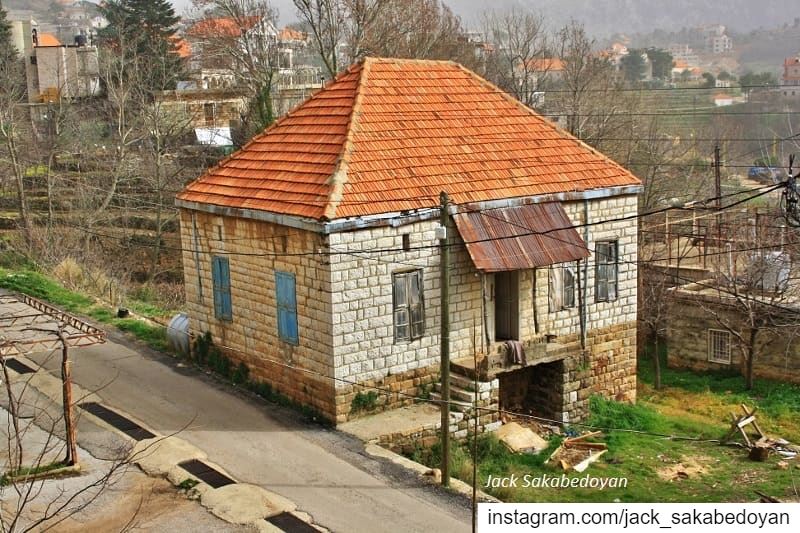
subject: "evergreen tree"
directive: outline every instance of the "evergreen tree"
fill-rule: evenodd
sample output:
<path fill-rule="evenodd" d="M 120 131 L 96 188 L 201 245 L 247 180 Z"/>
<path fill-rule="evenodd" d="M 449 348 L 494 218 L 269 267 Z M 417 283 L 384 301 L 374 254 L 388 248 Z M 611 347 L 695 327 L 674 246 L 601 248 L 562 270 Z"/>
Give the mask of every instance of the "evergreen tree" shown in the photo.
<path fill-rule="evenodd" d="M 0 61 L 4 64 L 16 57 L 17 51 L 12 42 L 11 26 L 7 18 L 7 13 L 0 2 Z"/>
<path fill-rule="evenodd" d="M 671 73 L 673 66 L 673 56 L 667 51 L 663 49 L 650 47 L 645 51 L 652 64 L 653 68 L 653 77 L 657 79 L 668 80 L 671 78 Z"/>
<path fill-rule="evenodd" d="M 118 52 L 130 63 L 134 64 L 139 72 L 140 78 L 149 91 L 173 89 L 183 72 L 183 62 L 178 53 L 176 41 L 176 26 L 180 19 L 175 13 L 169 0 L 108 0 L 99 8 L 109 22 L 108 26 L 99 32 L 99 37 L 102 44 Z"/>
<path fill-rule="evenodd" d="M 646 67 L 645 60 L 643 59 L 641 50 L 631 49 L 628 55 L 624 56 L 621 60 L 621 66 L 625 80 L 636 84 L 644 78 Z"/>

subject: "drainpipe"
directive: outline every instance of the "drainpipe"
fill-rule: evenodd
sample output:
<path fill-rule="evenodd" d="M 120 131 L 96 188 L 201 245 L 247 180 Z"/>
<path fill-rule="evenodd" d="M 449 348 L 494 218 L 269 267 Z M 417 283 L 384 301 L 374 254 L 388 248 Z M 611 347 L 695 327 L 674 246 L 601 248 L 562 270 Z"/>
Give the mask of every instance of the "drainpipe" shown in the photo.
<path fill-rule="evenodd" d="M 589 260 L 583 262 L 582 303 L 580 313 L 581 344 L 582 350 L 586 350 L 587 340 L 588 310 L 588 305 L 587 301 L 588 295 L 588 266 Z M 584 241 L 589 248 L 591 253 L 591 248 L 589 244 L 589 229 L 590 219 L 589 200 L 584 198 Z"/>
<path fill-rule="evenodd" d="M 488 298 L 486 280 L 486 274 L 482 272 L 481 275 L 481 292 L 483 317 L 483 336 L 485 340 L 488 353 L 491 344 L 491 340 L 489 332 L 489 323 Z"/>
<path fill-rule="evenodd" d="M 534 328 L 534 334 L 538 335 L 540 330 L 538 318 L 538 312 L 536 303 L 537 289 L 537 270 L 535 267 L 532 271 L 532 305 Z"/>

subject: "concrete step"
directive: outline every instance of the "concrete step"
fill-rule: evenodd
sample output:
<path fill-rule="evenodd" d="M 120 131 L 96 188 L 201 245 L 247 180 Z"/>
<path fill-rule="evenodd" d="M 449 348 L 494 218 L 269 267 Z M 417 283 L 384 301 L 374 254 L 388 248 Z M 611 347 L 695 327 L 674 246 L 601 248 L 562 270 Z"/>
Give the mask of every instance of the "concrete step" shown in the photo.
<path fill-rule="evenodd" d="M 474 362 L 473 358 L 461 358 L 463 359 L 451 360 L 450 363 L 451 376 L 455 374 L 463 376 L 470 380 L 472 380 L 475 376 Z"/>
<path fill-rule="evenodd" d="M 451 396 L 450 405 L 451 411 L 457 411 L 455 412 L 465 413 L 470 411 L 473 405 L 469 402 L 460 401 Z M 441 401 L 442 398 L 440 392 L 431 392 L 431 400 L 437 401 Z"/>
<path fill-rule="evenodd" d="M 455 385 L 451 379 L 450 394 L 450 398 L 453 400 L 457 400 L 469 403 L 471 405 L 474 400 L 474 391 L 465 390 Z M 441 393 L 441 383 L 434 383 L 434 389 L 437 393 Z"/>
<path fill-rule="evenodd" d="M 455 386 L 468 391 L 474 391 L 476 384 L 472 377 L 453 372 L 450 373 L 451 387 Z M 477 390 L 480 392 L 487 392 L 491 391 L 493 382 L 477 381 Z"/>

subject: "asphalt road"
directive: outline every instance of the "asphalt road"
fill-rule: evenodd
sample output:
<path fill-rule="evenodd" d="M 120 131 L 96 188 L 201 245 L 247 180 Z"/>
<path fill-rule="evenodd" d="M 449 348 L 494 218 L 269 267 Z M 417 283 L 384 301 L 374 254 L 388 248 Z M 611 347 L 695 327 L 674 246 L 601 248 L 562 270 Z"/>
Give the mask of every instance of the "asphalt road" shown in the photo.
<path fill-rule="evenodd" d="M 193 369 L 182 366 L 173 358 L 136 345 L 117 333 L 111 333 L 108 344 L 72 350 L 74 381 L 87 389 L 97 391 L 107 405 L 124 410 L 161 434 L 176 434 L 208 453 L 209 460 L 222 466 L 239 481 L 260 485 L 295 502 L 299 510 L 311 514 L 315 523 L 337 532 L 462 532 L 471 530 L 470 510 L 463 500 L 435 487 L 420 485 L 418 480 L 394 464 L 365 455 L 362 444 L 349 436 L 302 421 L 300 415 L 237 391 Z M 33 360 L 58 376 L 58 361 L 32 355 Z"/>

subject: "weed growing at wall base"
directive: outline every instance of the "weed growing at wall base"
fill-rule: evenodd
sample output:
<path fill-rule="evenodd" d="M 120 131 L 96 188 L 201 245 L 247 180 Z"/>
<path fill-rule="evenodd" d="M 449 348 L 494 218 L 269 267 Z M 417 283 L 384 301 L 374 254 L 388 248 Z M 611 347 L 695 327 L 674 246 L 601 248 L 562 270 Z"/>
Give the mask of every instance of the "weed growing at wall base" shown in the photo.
<path fill-rule="evenodd" d="M 210 370 L 223 379 L 235 385 L 243 387 L 265 400 L 272 403 L 298 411 L 309 421 L 325 425 L 332 425 L 329 419 L 313 408 L 295 401 L 274 388 L 271 384 L 257 380 L 250 379 L 250 368 L 242 361 L 234 368 L 232 361 L 215 346 L 210 332 L 206 332 L 196 338 L 193 346 L 192 355 L 194 363 L 203 368 Z"/>

